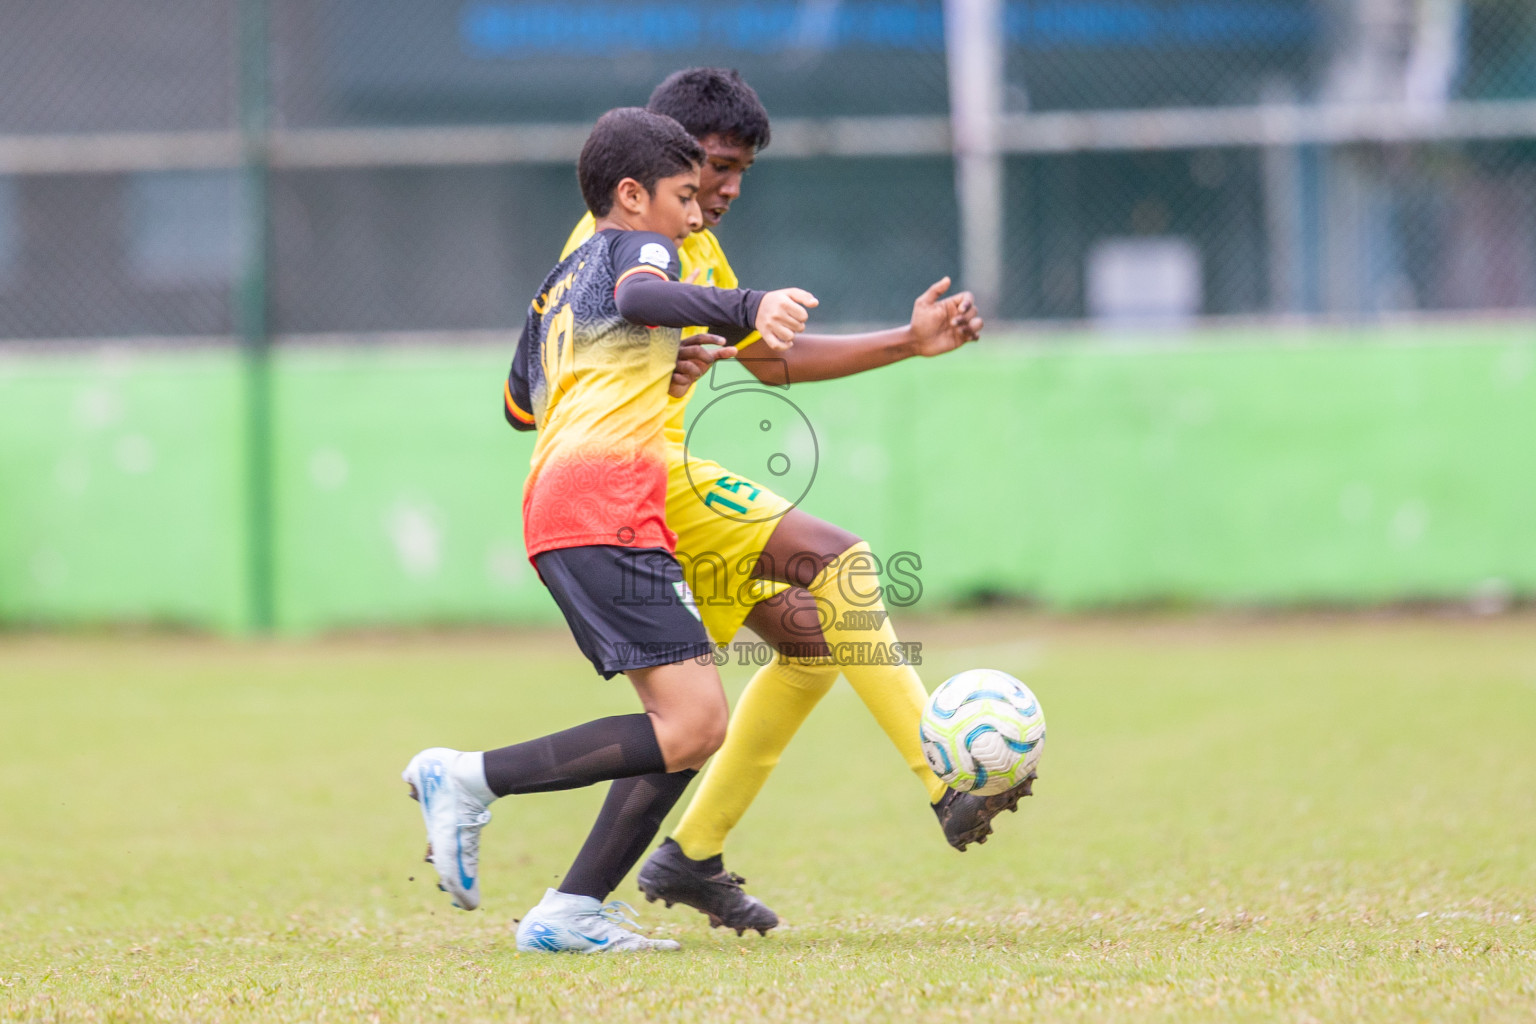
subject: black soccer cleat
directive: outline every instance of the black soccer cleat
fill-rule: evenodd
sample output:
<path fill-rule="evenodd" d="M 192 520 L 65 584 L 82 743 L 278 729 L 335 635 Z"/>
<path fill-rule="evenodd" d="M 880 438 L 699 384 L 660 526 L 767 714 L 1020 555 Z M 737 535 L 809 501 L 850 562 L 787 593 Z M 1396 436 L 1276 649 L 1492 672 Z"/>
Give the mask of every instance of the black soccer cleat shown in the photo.
<path fill-rule="evenodd" d="M 932 807 L 948 841 L 955 849 L 964 852 L 970 843 L 985 843 L 992 832 L 991 820 L 1004 811 L 1016 811 L 1019 799 L 1032 795 L 1032 786 L 1036 776 L 1032 773 L 1019 784 L 1001 793 L 988 796 L 982 796 L 950 790 Z"/>
<path fill-rule="evenodd" d="M 759 900 L 745 893 L 742 887 L 746 881 L 741 876 L 726 872 L 720 855 L 699 861 L 688 858 L 673 839 L 667 838 L 646 862 L 638 874 L 638 886 L 649 902 L 663 901 L 667 907 L 680 903 L 698 910 L 709 918 L 711 927 L 724 927 L 735 930 L 739 937 L 751 928 L 763 935 L 780 923 L 777 915 Z"/>

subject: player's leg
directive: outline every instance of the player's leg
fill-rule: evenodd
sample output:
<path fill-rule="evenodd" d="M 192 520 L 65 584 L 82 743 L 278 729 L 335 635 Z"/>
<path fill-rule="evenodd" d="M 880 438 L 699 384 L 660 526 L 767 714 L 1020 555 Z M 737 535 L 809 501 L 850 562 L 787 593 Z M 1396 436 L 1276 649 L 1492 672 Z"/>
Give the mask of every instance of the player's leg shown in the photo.
<path fill-rule="evenodd" d="M 604 677 L 634 671 L 645 710 L 638 714 L 613 716 L 495 750 L 463 752 L 434 747 L 415 756 L 404 773 L 413 796 L 420 800 L 429 838 L 429 857 L 438 871 L 441 886 L 466 910 L 479 904 L 477 858 L 480 829 L 490 820 L 489 805 L 502 796 L 575 788 L 609 780 L 668 774 L 700 765 L 723 737 L 726 705 L 710 655 L 713 648 L 683 587 L 681 570 L 668 553 L 597 546 L 545 552 L 536 557 L 538 568 L 585 654 Z M 682 786 L 657 786 L 657 799 L 675 799 Z"/>
<path fill-rule="evenodd" d="M 498 749 L 481 752 L 431 748 L 414 756 L 403 774 L 413 797 L 420 802 L 429 842 L 427 858 L 437 869 L 440 887 L 452 896 L 456 906 L 470 911 L 479 905 L 478 852 L 480 830 L 490 821 L 489 805 L 502 796 L 578 788 L 609 780 L 665 772 L 668 768 L 651 719 L 646 713 L 597 719 L 562 731 Z"/>
<path fill-rule="evenodd" d="M 837 665 L 801 655 L 826 653 L 813 599 L 802 591 L 792 599 L 783 595 L 785 586 L 753 578 L 752 573 L 780 518 L 793 507 L 788 500 L 712 461 L 693 456 L 679 445 L 669 458 L 667 521 L 678 537 L 678 556 L 693 590 L 704 625 L 718 644 L 730 642 L 745 622 L 774 647 L 778 655 L 753 675 L 736 706 L 724 747 L 709 768 L 671 843 L 699 861 L 719 857 L 726 832 L 739 820 L 805 716 L 837 678 Z"/>
<path fill-rule="evenodd" d="M 729 709 L 714 666 L 684 663 L 631 672 L 630 677 L 653 723 L 669 771 L 615 781 L 587 841 L 558 890 L 605 899 L 637 861 L 698 769 L 718 748 L 726 733 Z"/>
<path fill-rule="evenodd" d="M 719 644 L 729 643 L 744 623 L 775 648 L 776 656 L 754 674 L 737 703 L 723 747 L 710 764 L 674 835 L 646 861 L 638 880 L 648 898 L 684 903 L 709 915 L 712 921 L 732 928 L 766 930 L 778 922 L 773 912 L 743 892 L 740 879 L 726 870 L 721 855 L 726 834 L 740 820 L 806 716 L 837 679 L 838 666 L 816 656 L 826 653 L 813 599 L 803 591 L 751 577 L 763 549 L 791 502 L 709 460 L 694 457 L 679 446 L 670 457 L 666 520 L 678 537 L 678 556 L 694 592 L 704 625 Z"/>
<path fill-rule="evenodd" d="M 742 890 L 742 879 L 725 870 L 722 857 L 725 838 L 741 818 L 777 764 L 787 744 L 839 675 L 818 625 L 814 600 L 804 590 L 790 589 L 758 604 L 746 617 L 746 624 L 775 647 L 775 657 L 753 675 L 738 701 L 723 743 L 672 836 L 648 859 L 639 876 L 640 887 L 649 901 L 682 902 L 709 915 L 712 925 L 765 932 L 778 924 L 777 914 Z"/>
<path fill-rule="evenodd" d="M 1019 795 L 1028 795 L 1027 782 L 1004 798 L 982 798 L 949 790 L 927 765 L 918 736 L 918 726 L 928 692 L 904 653 L 890 620 L 876 579 L 878 563 L 866 543 L 852 533 L 795 508 L 784 515 L 768 541 L 756 571 L 760 575 L 806 589 L 822 605 L 821 626 L 844 675 L 922 785 L 948 841 L 962 852 L 970 842 L 982 842 L 991 831 L 990 821 L 1003 809 L 1015 809 Z"/>
<path fill-rule="evenodd" d="M 716 750 L 725 735 L 728 707 L 713 663 L 694 660 L 628 672 L 652 723 L 655 739 L 666 770 L 615 781 L 583 846 L 563 881 L 523 918 L 516 933 L 520 951 L 587 952 L 634 949 L 674 949 L 677 944 L 643 937 L 630 930 L 620 907 L 602 903 L 643 852 L 701 764 Z"/>
<path fill-rule="evenodd" d="M 779 566 L 793 561 L 807 581 L 858 540 L 853 534 L 794 510 L 788 501 L 715 463 L 685 455 L 669 466 L 668 521 L 678 535 L 678 549 L 711 635 L 721 643 L 729 641 L 743 622 L 775 647 L 778 655 L 752 677 L 737 704 L 724 745 L 712 763 L 673 836 L 648 859 L 638 878 L 646 898 L 685 903 L 709 915 L 712 922 L 736 929 L 766 930 L 778 922 L 772 911 L 742 890 L 741 880 L 723 867 L 725 837 L 741 818 L 809 712 L 834 683 L 841 667 L 832 661 L 801 658 L 810 643 L 817 655 L 825 652 L 816 599 L 800 587 L 754 603 L 759 588 L 750 575 L 765 563 L 761 556 L 775 535 L 788 540 L 789 551 L 777 550 Z M 967 807 L 951 808 L 955 794 L 946 792 L 934 806 L 951 842 L 974 835 L 975 813 L 955 814 Z M 887 716 L 915 740 L 918 715 L 926 695 L 918 682 L 915 701 Z M 823 552 L 807 565 L 801 552 Z M 938 781 L 920 760 L 925 778 Z M 884 703 L 877 691 L 865 700 Z"/>
<path fill-rule="evenodd" d="M 747 615 L 746 625 L 776 649 L 772 660 L 756 672 L 742 693 L 731 720 L 724 745 L 706 773 L 698 791 L 672 836 L 688 857 L 699 861 L 721 854 L 726 835 L 734 828 L 780 759 L 791 738 L 833 684 L 839 673 L 819 628 L 814 601 L 801 589 L 786 590 L 759 604 Z"/>
<path fill-rule="evenodd" d="M 938 803 L 947 789 L 926 763 L 918 737 L 918 722 L 928 694 L 914 668 L 903 659 L 890 658 L 900 663 L 877 663 L 886 659 L 865 656 L 862 651 L 901 652 L 899 641 L 887 615 L 875 576 L 877 562 L 863 540 L 846 530 L 795 508 L 784 516 L 770 538 L 757 569 L 759 575 L 805 588 L 822 604 L 821 626 L 844 675 L 925 789 L 931 803 Z"/>

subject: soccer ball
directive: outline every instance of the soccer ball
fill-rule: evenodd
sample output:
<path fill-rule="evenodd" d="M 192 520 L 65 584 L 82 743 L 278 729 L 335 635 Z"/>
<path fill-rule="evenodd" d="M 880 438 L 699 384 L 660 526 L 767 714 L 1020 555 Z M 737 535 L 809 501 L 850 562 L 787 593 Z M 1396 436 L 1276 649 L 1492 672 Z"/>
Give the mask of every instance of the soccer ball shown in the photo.
<path fill-rule="evenodd" d="M 930 696 L 920 722 L 920 738 L 925 757 L 932 770 L 952 789 L 984 795 L 999 794 L 1019 784 L 1034 771 L 1042 751 L 1046 728 L 1043 712 L 1037 699 L 1025 684 L 1004 672 L 988 669 L 971 669 L 945 680 Z"/>

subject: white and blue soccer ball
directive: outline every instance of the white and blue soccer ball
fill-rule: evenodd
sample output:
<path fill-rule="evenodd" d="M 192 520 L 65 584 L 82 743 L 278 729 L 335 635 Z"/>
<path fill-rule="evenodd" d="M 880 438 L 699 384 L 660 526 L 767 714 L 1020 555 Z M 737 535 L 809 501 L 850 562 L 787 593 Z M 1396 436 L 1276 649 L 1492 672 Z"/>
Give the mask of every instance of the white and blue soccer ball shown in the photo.
<path fill-rule="evenodd" d="M 925 757 L 932 770 L 952 789 L 983 795 L 999 794 L 1017 785 L 1034 772 L 1041 754 L 1047 727 L 1039 701 L 1024 683 L 1002 671 L 972 668 L 946 680 L 930 696 L 921 718 L 920 738 Z"/>

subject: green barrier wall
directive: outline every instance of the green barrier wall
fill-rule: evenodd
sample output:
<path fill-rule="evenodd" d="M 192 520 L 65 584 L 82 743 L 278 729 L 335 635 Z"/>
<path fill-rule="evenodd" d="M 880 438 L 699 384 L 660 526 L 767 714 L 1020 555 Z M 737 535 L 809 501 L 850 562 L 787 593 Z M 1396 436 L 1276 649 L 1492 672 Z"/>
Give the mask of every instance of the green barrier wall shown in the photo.
<path fill-rule="evenodd" d="M 284 627 L 306 629 L 337 624 L 558 620 L 558 612 L 533 573 L 521 545 L 521 490 L 533 439 L 508 428 L 500 413 L 501 390 L 510 353 L 491 348 L 413 350 L 289 350 L 280 356 L 276 406 L 278 620 Z"/>
<path fill-rule="evenodd" d="M 909 551 L 928 607 L 982 593 L 1014 594 L 1069 608 L 1156 601 L 1280 604 L 1465 597 L 1487 586 L 1536 595 L 1536 331 L 1462 327 L 1381 334 L 1203 335 L 1198 343 L 1143 341 L 1016 345 L 994 340 L 942 359 L 909 362 L 857 378 L 772 392 L 709 381 L 693 449 L 783 492 L 797 492 L 816 472 L 802 507 L 862 533 L 883 556 Z M 496 348 L 410 350 L 338 348 L 279 350 L 274 375 L 277 616 L 286 631 L 362 625 L 558 621 L 521 551 L 519 488 L 531 443 L 499 420 L 499 385 L 508 353 Z M 11 354 L 0 360 L 0 618 L 13 624 L 149 621 L 235 629 L 247 620 L 240 378 L 234 353 L 187 351 L 80 356 Z"/>
<path fill-rule="evenodd" d="M 244 495 L 242 391 L 237 360 L 231 355 L 207 351 L 30 355 L 0 351 L 0 623 L 152 622 L 235 629 L 247 620 L 243 525 Z"/>

